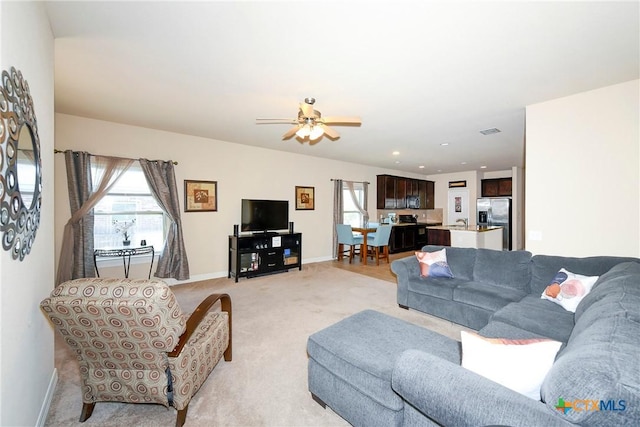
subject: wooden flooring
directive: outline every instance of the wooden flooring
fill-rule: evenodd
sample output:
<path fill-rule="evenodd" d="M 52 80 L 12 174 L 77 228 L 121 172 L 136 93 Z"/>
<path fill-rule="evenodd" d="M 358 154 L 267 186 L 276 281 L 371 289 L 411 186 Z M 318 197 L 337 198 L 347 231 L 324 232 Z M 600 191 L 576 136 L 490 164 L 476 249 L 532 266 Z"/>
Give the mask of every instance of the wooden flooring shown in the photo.
<path fill-rule="evenodd" d="M 381 260 L 379 266 L 376 265 L 375 260 L 369 259 L 366 266 L 362 264 L 358 256 L 356 256 L 350 265 L 349 262 L 348 257 L 344 257 L 341 261 L 336 260 L 330 261 L 326 261 L 326 263 L 331 263 L 332 266 L 379 279 L 391 282 L 396 284 L 396 277 L 390 269 L 390 263 L 387 263 L 386 260 Z M 390 262 L 396 259 L 414 255 L 414 251 L 390 254 Z"/>

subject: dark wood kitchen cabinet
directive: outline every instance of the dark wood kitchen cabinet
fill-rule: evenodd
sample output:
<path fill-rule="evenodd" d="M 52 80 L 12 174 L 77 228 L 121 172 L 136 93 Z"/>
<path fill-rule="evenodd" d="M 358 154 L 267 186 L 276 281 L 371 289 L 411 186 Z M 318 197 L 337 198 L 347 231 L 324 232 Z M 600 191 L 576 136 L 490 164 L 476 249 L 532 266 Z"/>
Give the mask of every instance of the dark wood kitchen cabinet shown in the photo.
<path fill-rule="evenodd" d="M 404 209 L 409 207 L 407 203 L 407 198 L 411 196 L 418 196 L 420 201 L 419 209 L 433 209 L 435 205 L 434 200 L 434 182 L 430 181 L 387 175 L 377 175 L 377 209 Z"/>
<path fill-rule="evenodd" d="M 433 181 L 420 181 L 420 194 L 419 192 L 420 200 L 420 209 L 434 209 L 435 205 L 435 196 L 434 198 L 435 190 L 435 186 Z"/>
<path fill-rule="evenodd" d="M 396 209 L 396 177 L 387 175 L 377 175 L 377 209 Z"/>
<path fill-rule="evenodd" d="M 494 179 L 483 179 L 481 182 L 481 193 L 482 197 L 493 197 L 508 196 L 512 196 L 512 178 L 496 178 Z"/>
<path fill-rule="evenodd" d="M 395 253 L 402 252 L 416 249 L 418 244 L 418 225 L 400 225 L 392 227 L 392 229 L 389 244 L 389 253 Z"/>
<path fill-rule="evenodd" d="M 450 231 L 441 229 L 427 228 L 427 244 L 430 245 L 447 246 L 451 246 Z"/>
<path fill-rule="evenodd" d="M 396 178 L 395 183 L 396 193 L 395 208 L 400 209 L 407 208 L 407 179 L 401 178 Z"/>

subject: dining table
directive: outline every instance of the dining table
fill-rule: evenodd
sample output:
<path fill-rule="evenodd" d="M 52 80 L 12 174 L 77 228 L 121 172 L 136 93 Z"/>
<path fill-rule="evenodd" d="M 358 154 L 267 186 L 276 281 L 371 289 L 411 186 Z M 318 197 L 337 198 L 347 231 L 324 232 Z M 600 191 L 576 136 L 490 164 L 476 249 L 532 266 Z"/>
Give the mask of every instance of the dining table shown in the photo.
<path fill-rule="evenodd" d="M 361 248 L 360 253 L 361 261 L 363 265 L 367 265 L 367 256 L 368 248 L 367 243 L 368 233 L 373 233 L 377 231 L 377 227 L 371 226 L 366 226 L 362 227 L 353 227 L 352 230 L 354 232 L 360 232 L 363 236 L 363 245 L 362 243 L 363 248 Z"/>

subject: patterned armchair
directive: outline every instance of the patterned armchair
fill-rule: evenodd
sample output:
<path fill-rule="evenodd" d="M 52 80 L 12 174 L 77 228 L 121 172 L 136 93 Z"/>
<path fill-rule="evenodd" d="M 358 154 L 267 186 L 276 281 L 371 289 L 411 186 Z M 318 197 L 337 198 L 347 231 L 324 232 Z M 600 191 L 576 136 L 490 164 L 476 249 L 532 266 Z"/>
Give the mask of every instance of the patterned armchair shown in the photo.
<path fill-rule="evenodd" d="M 229 362 L 232 357 L 231 332 L 232 314 L 230 297 L 226 294 L 213 294 L 206 298 L 187 319 L 181 310 L 170 287 L 162 280 L 146 280 L 85 278 L 68 281 L 55 288 L 49 297 L 41 301 L 41 308 L 68 345 L 75 351 L 80 367 L 83 395 L 83 406 L 79 422 L 83 422 L 91 416 L 96 402 L 109 401 L 140 403 L 156 403 L 177 408 L 176 427 L 184 425 L 190 399 L 199 389 L 222 356 Z M 217 301 L 221 301 L 221 311 L 211 310 Z"/>

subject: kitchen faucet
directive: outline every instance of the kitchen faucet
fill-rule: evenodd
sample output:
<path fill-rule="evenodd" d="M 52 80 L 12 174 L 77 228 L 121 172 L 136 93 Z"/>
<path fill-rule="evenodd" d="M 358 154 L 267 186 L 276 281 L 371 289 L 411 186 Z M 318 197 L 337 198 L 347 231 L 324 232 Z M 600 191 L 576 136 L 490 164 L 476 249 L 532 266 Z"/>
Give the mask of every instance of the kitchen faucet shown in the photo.
<path fill-rule="evenodd" d="M 460 218 L 456 220 L 456 224 L 458 222 L 463 222 L 466 229 L 467 227 L 468 229 L 468 219 L 466 218 Z"/>

